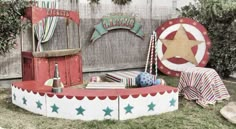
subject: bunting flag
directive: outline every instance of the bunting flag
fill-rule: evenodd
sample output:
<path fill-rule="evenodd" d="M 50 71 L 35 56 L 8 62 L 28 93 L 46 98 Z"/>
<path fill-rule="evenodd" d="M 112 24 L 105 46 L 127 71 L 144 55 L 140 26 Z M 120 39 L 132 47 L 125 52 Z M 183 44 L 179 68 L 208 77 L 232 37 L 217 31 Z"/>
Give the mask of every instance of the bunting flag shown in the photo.
<path fill-rule="evenodd" d="M 34 28 L 36 33 L 35 33 L 38 40 L 37 51 L 43 51 L 43 49 L 41 45 L 41 43 L 44 43 L 48 41 L 52 38 L 53 35 L 57 24 L 58 18 L 59 17 L 48 17 L 46 18 L 45 18 L 37 23 Z M 38 0 L 36 3 L 37 6 L 40 7 L 47 8 L 56 9 L 58 8 L 58 4 L 57 0 Z"/>

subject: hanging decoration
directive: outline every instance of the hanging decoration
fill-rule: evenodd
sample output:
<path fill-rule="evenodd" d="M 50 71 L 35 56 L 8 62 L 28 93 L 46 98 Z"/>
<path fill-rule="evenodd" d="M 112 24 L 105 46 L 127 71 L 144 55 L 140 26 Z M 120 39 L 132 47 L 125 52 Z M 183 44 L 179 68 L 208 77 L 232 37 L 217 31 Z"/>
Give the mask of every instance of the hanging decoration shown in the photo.
<path fill-rule="evenodd" d="M 159 70 L 168 75 L 175 76 L 180 76 L 180 73 L 187 68 L 192 67 L 202 67 L 206 66 L 207 63 L 209 58 L 209 53 L 208 51 L 211 45 L 211 43 L 209 37 L 208 37 L 206 29 L 199 23 L 198 22 L 188 18 L 177 18 L 168 21 L 163 24 L 159 27 L 156 30 L 158 36 L 157 47 L 157 51 L 158 59 L 157 57 L 158 66 Z"/>
<path fill-rule="evenodd" d="M 48 41 L 52 38 L 53 35 L 57 24 L 58 18 L 59 17 L 48 17 L 38 22 L 34 27 L 36 33 L 35 34 L 38 40 L 38 42 L 37 46 L 36 51 L 40 51 L 39 52 L 43 51 L 43 49 L 41 43 L 44 43 Z M 44 8 L 57 9 L 58 9 L 59 6 L 57 0 L 39 0 L 36 2 L 36 6 Z M 52 11 L 50 12 L 50 11 L 47 13 L 53 13 Z"/>
<path fill-rule="evenodd" d="M 138 37 L 143 38 L 144 36 L 144 34 L 142 30 L 141 29 L 142 25 L 136 21 L 134 16 L 126 14 L 120 13 L 112 13 L 107 16 L 103 17 L 101 23 L 95 25 L 95 30 L 91 38 L 92 42 L 93 42 L 99 38 L 104 34 L 108 33 L 108 31 L 115 29 L 127 29 L 136 34 Z"/>
<path fill-rule="evenodd" d="M 112 2 L 118 5 L 125 5 L 131 2 L 133 0 L 112 0 Z"/>

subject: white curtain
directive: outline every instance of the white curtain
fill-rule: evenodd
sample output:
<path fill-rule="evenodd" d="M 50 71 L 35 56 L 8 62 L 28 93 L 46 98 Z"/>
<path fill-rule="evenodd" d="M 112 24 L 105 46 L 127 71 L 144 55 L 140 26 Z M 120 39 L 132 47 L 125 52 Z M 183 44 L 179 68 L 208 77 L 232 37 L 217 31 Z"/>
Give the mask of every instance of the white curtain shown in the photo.
<path fill-rule="evenodd" d="M 43 51 L 43 49 L 41 43 L 44 43 L 48 41 L 52 38 L 53 35 L 57 24 L 58 18 L 59 17 L 49 17 L 45 18 L 36 24 L 34 28 L 35 32 L 35 34 L 38 40 L 38 44 L 37 45 L 36 51 L 40 51 L 39 52 Z M 59 3 L 58 5 L 58 0 L 37 0 L 37 6 L 40 7 L 45 8 L 58 9 Z"/>

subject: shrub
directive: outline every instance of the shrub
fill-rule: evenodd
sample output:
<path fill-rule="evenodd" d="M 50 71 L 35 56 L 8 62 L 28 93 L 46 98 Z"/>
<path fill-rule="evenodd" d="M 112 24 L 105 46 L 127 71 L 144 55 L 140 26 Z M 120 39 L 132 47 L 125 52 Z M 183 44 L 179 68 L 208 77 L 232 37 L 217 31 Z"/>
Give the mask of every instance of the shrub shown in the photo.
<path fill-rule="evenodd" d="M 179 11 L 181 15 L 181 17 L 189 17 L 199 22 L 205 26 L 208 31 L 210 39 L 211 39 L 212 43 L 212 47 L 210 50 L 210 54 L 211 54 L 209 62 L 207 66 L 215 69 L 220 75 L 221 76 L 225 78 L 229 76 L 232 72 L 236 70 L 236 1 L 228 0 L 198 0 L 194 5 L 190 4 L 181 8 Z"/>
<path fill-rule="evenodd" d="M 4 0 L 0 0 L 0 55 L 5 55 L 5 53 L 9 52 L 10 49 L 14 48 L 14 47 L 16 44 L 16 36 L 21 32 L 19 31 L 27 25 L 25 24 L 21 24 L 21 17 L 23 14 L 24 13 L 24 9 L 28 3 L 26 1 L 20 0 L 14 0 L 8 1 Z"/>

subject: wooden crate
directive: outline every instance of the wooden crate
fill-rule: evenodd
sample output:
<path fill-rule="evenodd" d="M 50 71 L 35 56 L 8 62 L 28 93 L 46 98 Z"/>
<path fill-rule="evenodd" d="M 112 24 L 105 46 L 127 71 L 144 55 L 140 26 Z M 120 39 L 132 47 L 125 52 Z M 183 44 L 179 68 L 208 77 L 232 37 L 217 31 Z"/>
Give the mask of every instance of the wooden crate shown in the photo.
<path fill-rule="evenodd" d="M 34 80 L 40 83 L 40 84 L 44 84 L 47 79 L 53 78 L 54 74 L 54 71 L 55 63 L 58 63 L 59 71 L 62 83 L 63 83 L 65 87 L 81 84 L 83 80 L 82 77 L 82 61 L 81 54 L 79 53 L 72 55 L 68 55 L 53 57 L 37 57 L 33 56 L 32 52 L 22 52 L 22 80 L 25 81 L 30 80 Z"/>

